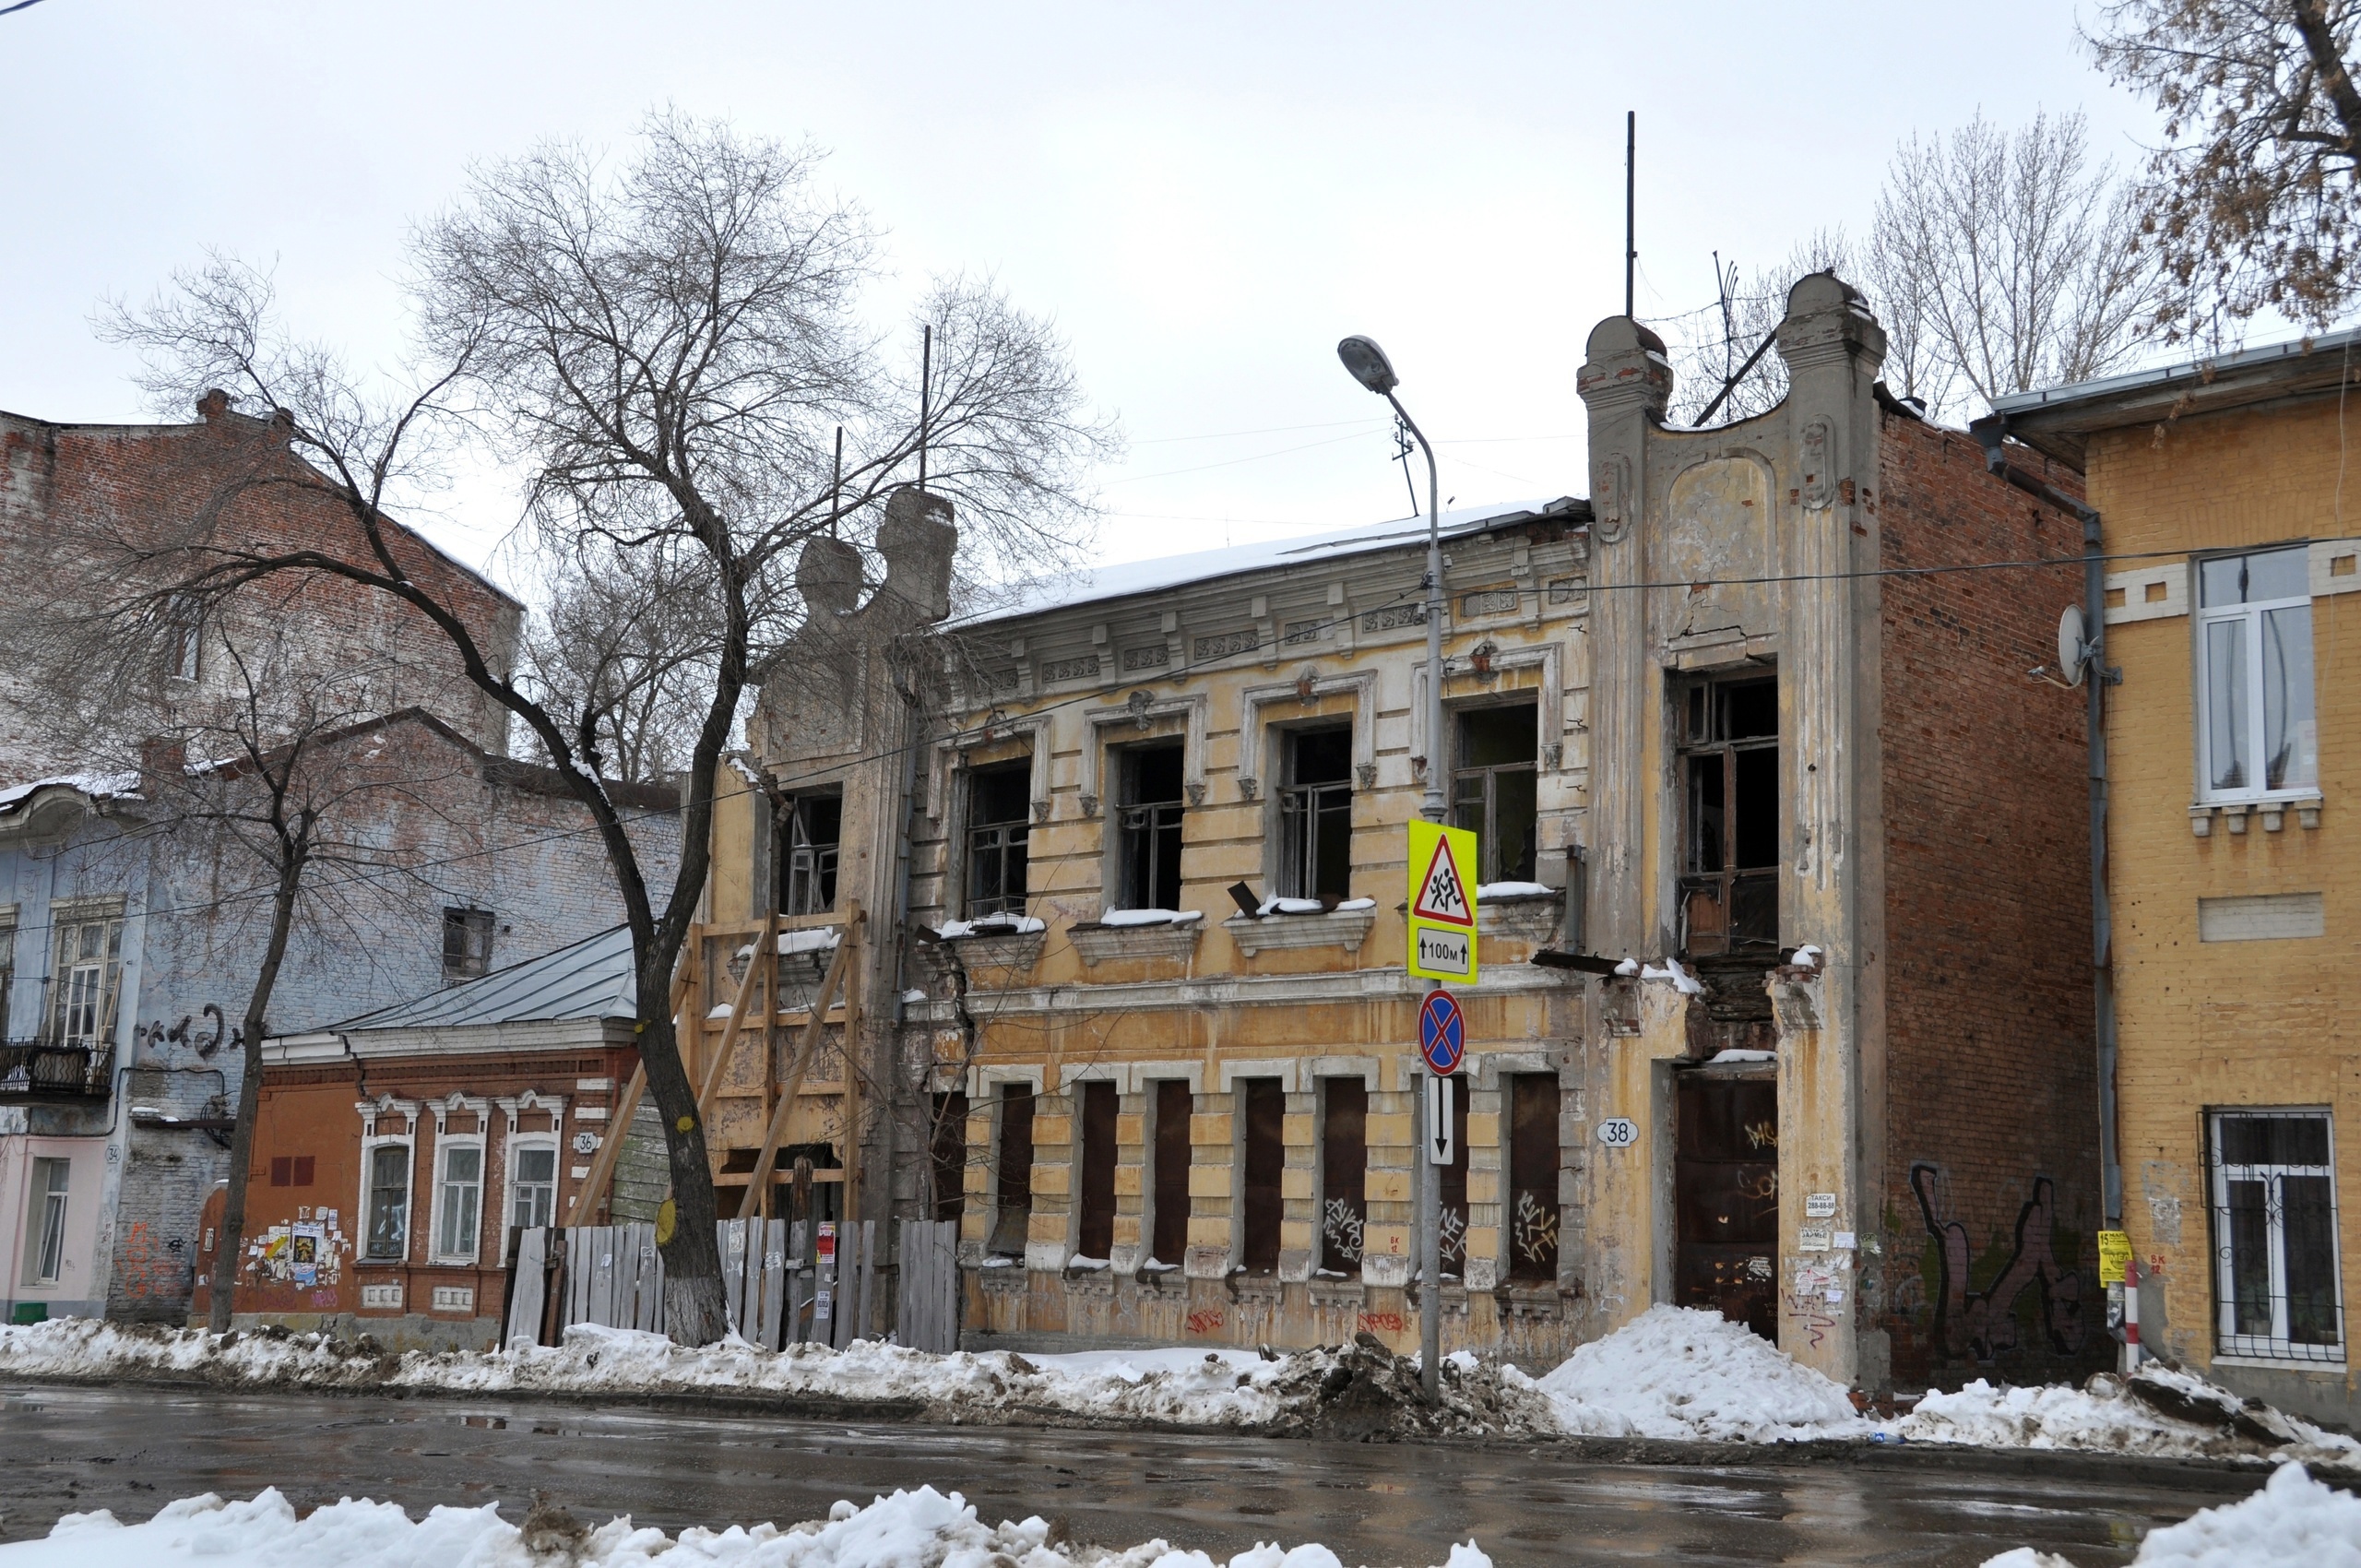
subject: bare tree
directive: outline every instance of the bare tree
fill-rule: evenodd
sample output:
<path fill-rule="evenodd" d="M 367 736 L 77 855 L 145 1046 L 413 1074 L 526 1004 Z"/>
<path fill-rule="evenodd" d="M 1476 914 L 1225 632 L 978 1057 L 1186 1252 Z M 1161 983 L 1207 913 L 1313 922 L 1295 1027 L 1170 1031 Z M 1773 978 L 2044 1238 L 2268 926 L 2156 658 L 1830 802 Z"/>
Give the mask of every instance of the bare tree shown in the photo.
<path fill-rule="evenodd" d="M 1667 342 L 1675 373 L 1673 396 L 1667 415 L 1675 424 L 1699 423 L 1710 408 L 1717 423 L 1751 417 L 1774 408 L 1787 394 L 1786 365 L 1767 341 L 1784 317 L 1788 291 L 1804 277 L 1818 271 L 1849 272 L 1853 248 L 1842 228 L 1819 231 L 1793 247 L 1784 261 L 1742 279 L 1737 263 L 1721 264 L 1715 304 L 1656 324 Z"/>
<path fill-rule="evenodd" d="M 523 643 L 524 662 L 540 701 L 552 712 L 572 718 L 577 753 L 600 775 L 624 782 L 659 782 L 688 765 L 702 716 L 702 694 L 710 689 L 720 632 L 718 600 L 701 558 L 653 545 L 628 557 L 597 540 L 584 540 L 551 576 Z"/>
<path fill-rule="evenodd" d="M 223 262 L 184 279 L 179 295 L 119 323 L 168 388 L 233 386 L 303 462 L 281 480 L 337 499 L 355 525 L 355 548 L 277 549 L 224 531 L 194 533 L 176 552 L 184 583 L 213 588 L 285 574 L 337 576 L 400 600 L 448 638 L 469 679 L 517 719 L 597 824 L 635 944 L 640 1055 L 663 1123 L 673 1196 L 658 1218 L 670 1333 L 685 1343 L 711 1343 L 726 1331 L 705 1125 L 677 1041 L 670 992 L 709 866 L 715 774 L 750 682 L 763 677 L 801 616 L 792 560 L 801 541 L 832 529 L 861 538 L 895 488 L 917 481 L 958 502 L 971 570 L 1056 562 L 1088 524 L 1083 476 L 1109 433 L 1087 420 L 1061 342 L 990 285 L 955 278 L 937 284 L 919 307 L 933 334 L 923 405 L 917 356 L 889 356 L 859 317 L 860 289 L 874 273 L 874 239 L 860 212 L 814 193 L 813 154 L 660 114 L 620 167 L 564 143 L 478 171 L 460 201 L 418 233 L 421 348 L 398 389 L 373 390 L 329 352 L 288 338 L 250 272 Z M 682 814 L 681 874 L 669 893 L 650 886 L 587 736 L 602 734 L 528 675 L 499 668 L 476 631 L 400 558 L 385 509 L 388 489 L 418 463 L 421 437 L 463 419 L 492 436 L 528 476 L 532 535 L 552 552 L 695 564 L 713 597 L 714 641 L 699 679 Z M 848 446 L 840 483 L 833 480 L 833 434 L 841 425 Z"/>
<path fill-rule="evenodd" d="M 1947 137 L 1911 137 L 1899 148 L 1879 200 L 1869 260 L 1874 303 L 1903 322 L 1905 387 L 1940 406 L 1956 390 L 1985 400 L 2046 385 L 2105 374 L 2137 350 L 2162 296 L 2156 267 L 2137 244 L 2139 220 L 2130 195 L 2117 187 L 2111 164 L 2090 161 L 2085 121 L 2079 112 L 2056 117 L 2043 113 L 2012 134 L 1978 117 Z"/>
<path fill-rule="evenodd" d="M 2117 81 L 2150 96 L 2165 117 L 2165 143 L 2153 150 L 2136 195 L 2142 241 L 2177 287 L 2158 314 L 2177 337 L 2213 338 L 2221 316 L 2236 322 L 2271 308 L 2311 327 L 2325 327 L 2349 305 L 2356 291 L 2355 179 L 2361 176 L 2361 95 L 2348 62 L 2361 18 L 2356 0 L 2101 0 L 2099 31 L 2085 35 L 2098 64 Z"/>

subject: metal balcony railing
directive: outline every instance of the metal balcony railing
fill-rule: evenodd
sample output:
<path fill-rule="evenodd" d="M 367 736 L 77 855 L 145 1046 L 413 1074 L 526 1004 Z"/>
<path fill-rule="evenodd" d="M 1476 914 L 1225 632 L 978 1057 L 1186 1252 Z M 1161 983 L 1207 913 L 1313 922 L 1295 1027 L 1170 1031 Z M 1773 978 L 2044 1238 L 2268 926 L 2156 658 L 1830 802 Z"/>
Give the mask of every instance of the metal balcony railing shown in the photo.
<path fill-rule="evenodd" d="M 0 1042 L 0 1100 L 105 1099 L 111 1091 L 113 1045 L 61 1044 L 35 1041 Z"/>

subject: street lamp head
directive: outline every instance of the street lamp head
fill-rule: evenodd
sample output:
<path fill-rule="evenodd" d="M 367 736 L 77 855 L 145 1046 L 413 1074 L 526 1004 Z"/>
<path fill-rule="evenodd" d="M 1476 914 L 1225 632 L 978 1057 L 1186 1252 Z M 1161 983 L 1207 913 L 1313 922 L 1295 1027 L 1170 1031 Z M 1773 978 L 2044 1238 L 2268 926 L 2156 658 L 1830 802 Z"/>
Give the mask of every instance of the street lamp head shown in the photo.
<path fill-rule="evenodd" d="M 1342 339 L 1337 346 L 1338 356 L 1347 370 L 1359 384 L 1371 392 L 1381 395 L 1390 394 L 1400 382 L 1382 349 L 1372 339 L 1365 336 L 1354 335 Z"/>

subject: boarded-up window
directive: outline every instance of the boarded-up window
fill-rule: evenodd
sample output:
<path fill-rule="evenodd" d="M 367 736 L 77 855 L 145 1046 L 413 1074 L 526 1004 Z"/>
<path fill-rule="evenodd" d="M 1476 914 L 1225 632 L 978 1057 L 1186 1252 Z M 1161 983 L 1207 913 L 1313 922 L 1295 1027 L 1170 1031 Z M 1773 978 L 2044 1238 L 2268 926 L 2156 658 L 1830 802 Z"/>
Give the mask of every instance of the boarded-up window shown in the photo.
<path fill-rule="evenodd" d="M 1115 1212 L 1116 1139 L 1119 1099 L 1116 1086 L 1112 1082 L 1092 1081 L 1078 1085 L 1082 1139 L 1077 1247 L 1080 1256 L 1104 1260 L 1110 1255 Z"/>
<path fill-rule="evenodd" d="M 1453 1162 L 1447 1168 L 1438 1168 L 1441 1178 L 1441 1263 L 1445 1273 L 1464 1276 L 1468 1223 L 1467 1182 L 1468 1166 L 1467 1127 L 1470 1079 L 1463 1075 L 1453 1087 Z"/>
<path fill-rule="evenodd" d="M 1268 1078 L 1240 1079 L 1237 1088 L 1244 1116 L 1243 1220 L 1243 1266 L 1250 1271 L 1275 1271 L 1277 1265 L 1283 1211 L 1282 1190 L 1284 1146 L 1285 1093 L 1280 1080 Z"/>
<path fill-rule="evenodd" d="M 1022 1255 L 1026 1245 L 1032 1198 L 1031 1182 L 1035 1096 L 1030 1085 L 1004 1084 L 1001 1089 L 995 1194 L 997 1217 L 989 1250 L 999 1254 Z"/>
<path fill-rule="evenodd" d="M 931 1149 L 935 1189 L 933 1218 L 938 1221 L 960 1219 L 964 1206 L 967 1157 L 967 1096 L 961 1092 L 935 1094 L 932 1098 Z"/>
<path fill-rule="evenodd" d="M 1511 1277 L 1551 1281 L 1558 1274 L 1559 1246 L 1560 1086 L 1554 1075 L 1528 1074 L 1511 1077 L 1508 1212 L 1506 1228 Z"/>
<path fill-rule="evenodd" d="M 1323 1079 L 1321 1267 L 1341 1274 L 1354 1274 L 1361 1268 L 1365 1221 L 1367 1087 L 1360 1077 L 1333 1077 Z"/>
<path fill-rule="evenodd" d="M 1159 1262 L 1177 1265 L 1185 1261 L 1190 1212 L 1191 1120 L 1194 1100 L 1186 1080 L 1159 1080 L 1155 1083 L 1154 1223 L 1153 1255 Z"/>

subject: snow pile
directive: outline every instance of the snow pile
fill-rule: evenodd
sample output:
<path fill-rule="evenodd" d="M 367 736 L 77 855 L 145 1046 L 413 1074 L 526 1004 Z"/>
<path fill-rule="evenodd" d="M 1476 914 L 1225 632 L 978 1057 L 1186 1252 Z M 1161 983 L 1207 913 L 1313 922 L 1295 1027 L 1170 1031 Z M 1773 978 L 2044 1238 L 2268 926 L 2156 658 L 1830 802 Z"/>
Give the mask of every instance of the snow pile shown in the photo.
<path fill-rule="evenodd" d="M 777 941 L 778 953 L 785 956 L 829 951 L 840 944 L 842 937 L 841 928 L 817 928 L 779 932 Z"/>
<path fill-rule="evenodd" d="M 1477 892 L 1478 901 L 1507 900 L 1554 897 L 1557 890 L 1540 883 L 1526 881 L 1503 881 L 1478 885 Z"/>
<path fill-rule="evenodd" d="M 1442 1431 L 1537 1438 L 1558 1434 L 1548 1402 L 1512 1370 L 1446 1368 L 1444 1408 L 1431 1410 L 1417 1400 L 1415 1375 L 1376 1340 L 1265 1360 L 1251 1353 L 1182 1349 L 1125 1352 L 1126 1365 L 1109 1365 L 1102 1356 L 1027 1358 L 996 1350 L 938 1355 L 864 1339 L 839 1352 L 808 1344 L 772 1353 L 736 1336 L 692 1348 L 658 1335 L 584 1324 L 568 1327 L 562 1345 L 481 1352 L 384 1354 L 374 1342 L 272 1331 L 227 1335 L 64 1318 L 39 1324 L 0 1327 L 0 1376 L 112 1380 L 142 1375 L 199 1380 L 220 1385 L 544 1394 L 579 1396 L 687 1396 L 844 1408 L 889 1406 L 944 1425 L 1050 1420 L 1081 1426 L 1156 1426 L 1241 1431 Z"/>
<path fill-rule="evenodd" d="M 1704 987 L 1675 958 L 1667 957 L 1663 966 L 1647 965 L 1639 969 L 1642 980 L 1667 980 L 1672 982 L 1682 995 L 1703 995 Z M 1618 973 L 1623 972 L 1619 965 Z"/>
<path fill-rule="evenodd" d="M 1320 899 L 1274 896 L 1264 900 L 1258 908 L 1258 916 L 1266 917 L 1275 913 L 1291 915 L 1319 914 L 1324 911 Z"/>
<path fill-rule="evenodd" d="M 2266 1486 L 2241 1503 L 2203 1510 L 2182 1523 L 2149 1533 L 2135 1560 L 2135 1568 L 2361 1568 L 2361 1500 L 2312 1479 L 2302 1465 L 2290 1463 L 2276 1470 Z M 1987 1560 L 1982 1568 L 2073 1568 L 2068 1559 L 2023 1548 Z"/>
<path fill-rule="evenodd" d="M 2007 1447 L 2121 1453 L 2158 1457 L 2233 1459 L 2271 1457 L 2343 1467 L 2361 1467 L 2361 1443 L 2284 1414 L 2259 1401 L 2247 1401 L 2192 1374 L 2152 1363 L 2129 1378 L 2101 1372 L 2082 1386 L 1996 1387 L 1980 1379 L 1953 1393 L 1929 1392 L 1909 1414 L 1890 1424 L 1887 1431 L 1908 1441 Z"/>
<path fill-rule="evenodd" d="M 1873 1428 L 1856 1412 L 1845 1386 L 1799 1363 L 1744 1326 L 1706 1310 L 1656 1305 L 1607 1337 L 1584 1346 L 1532 1386 L 1548 1396 L 1566 1431 L 1583 1434 L 1763 1442 L 1867 1437 Z"/>
<path fill-rule="evenodd" d="M 877 1499 L 865 1509 L 839 1501 L 825 1522 L 684 1530 L 676 1542 L 653 1527 L 635 1527 L 627 1515 L 590 1530 L 559 1510 L 537 1506 L 520 1527 L 502 1521 L 495 1507 L 436 1507 L 414 1523 L 398 1505 L 348 1499 L 302 1516 L 275 1488 L 242 1503 L 209 1494 L 170 1503 L 144 1524 L 124 1525 L 106 1511 L 65 1515 L 44 1540 L 0 1547 L 9 1568 L 156 1568 L 203 1562 L 235 1568 L 325 1563 L 352 1568 L 528 1568 L 560 1562 L 586 1568 L 639 1568 L 658 1560 L 723 1568 L 955 1568 L 1019 1562 L 1030 1568 L 1216 1568 L 1204 1552 L 1175 1550 L 1160 1539 L 1111 1553 L 1051 1538 L 1052 1527 L 1038 1516 L 987 1528 L 961 1495 L 926 1487 Z M 1228 1568 L 1339 1568 L 1338 1559 L 1324 1547 L 1307 1543 L 1291 1550 L 1264 1544 L 1228 1559 Z M 1446 1568 L 1490 1568 L 1490 1559 L 1472 1543 L 1453 1547 Z"/>
<path fill-rule="evenodd" d="M 936 934 L 947 941 L 971 936 L 1038 933 L 1046 930 L 1046 923 L 1038 918 L 1003 913 L 980 917 L 973 921 L 952 920 L 936 928 Z"/>
<path fill-rule="evenodd" d="M 1203 920 L 1202 910 L 1180 911 L 1160 909 L 1109 909 L 1101 914 L 1100 924 L 1109 927 L 1121 927 L 1189 923 Z"/>

